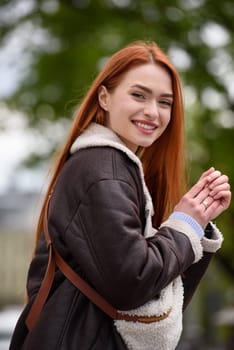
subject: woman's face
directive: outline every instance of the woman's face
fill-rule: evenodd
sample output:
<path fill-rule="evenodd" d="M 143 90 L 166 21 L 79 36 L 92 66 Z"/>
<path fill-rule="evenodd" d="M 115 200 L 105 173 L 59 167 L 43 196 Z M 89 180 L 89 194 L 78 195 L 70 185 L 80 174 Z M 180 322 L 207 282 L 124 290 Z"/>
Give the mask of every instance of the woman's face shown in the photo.
<path fill-rule="evenodd" d="M 173 101 L 172 81 L 169 73 L 162 66 L 151 63 L 141 65 L 131 69 L 124 76 L 117 87 L 113 91 L 109 92 L 104 85 L 99 89 L 99 101 L 100 105 L 106 112 L 106 126 L 115 132 L 130 149 L 135 153 L 139 146 L 144 147 L 148 147 L 162 135 L 166 128 L 170 120 Z"/>

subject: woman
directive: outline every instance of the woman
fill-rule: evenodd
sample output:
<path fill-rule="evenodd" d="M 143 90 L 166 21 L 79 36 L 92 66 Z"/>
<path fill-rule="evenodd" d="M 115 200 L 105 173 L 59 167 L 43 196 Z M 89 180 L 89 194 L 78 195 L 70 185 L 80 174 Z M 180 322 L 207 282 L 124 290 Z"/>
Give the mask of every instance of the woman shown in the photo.
<path fill-rule="evenodd" d="M 30 265 L 27 284 L 28 302 L 16 326 L 10 349 L 48 350 L 55 349 L 106 349 L 147 349 L 175 349 L 182 330 L 182 311 L 190 300 L 213 255 L 220 247 L 223 239 L 221 233 L 211 222 L 230 205 L 231 194 L 227 176 L 212 168 L 204 172 L 196 184 L 184 196 L 183 143 L 183 108 L 181 88 L 178 74 L 166 56 L 156 44 L 139 42 L 124 48 L 112 56 L 93 83 L 75 117 L 73 127 L 57 163 L 44 203 L 38 225 L 35 255 Z M 50 195 L 51 199 L 48 217 L 48 230 L 54 246 L 63 259 L 110 304 L 124 315 L 142 315 L 146 322 L 139 321 L 114 320 L 93 303 L 70 282 L 58 268 L 46 302 L 41 311 L 29 328 L 28 317 L 33 301 L 37 295 L 44 276 L 48 260 L 48 252 L 42 223 L 46 216 Z"/>

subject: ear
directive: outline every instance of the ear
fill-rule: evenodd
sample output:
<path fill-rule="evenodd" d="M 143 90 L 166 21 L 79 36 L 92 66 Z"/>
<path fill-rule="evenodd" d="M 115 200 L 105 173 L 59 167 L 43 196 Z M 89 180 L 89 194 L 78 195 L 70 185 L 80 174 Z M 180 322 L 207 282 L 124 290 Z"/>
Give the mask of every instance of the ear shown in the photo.
<path fill-rule="evenodd" d="M 98 91 L 98 95 L 99 105 L 102 106 L 100 107 L 106 111 L 108 111 L 108 98 L 109 94 L 105 86 L 103 85 L 101 85 Z"/>

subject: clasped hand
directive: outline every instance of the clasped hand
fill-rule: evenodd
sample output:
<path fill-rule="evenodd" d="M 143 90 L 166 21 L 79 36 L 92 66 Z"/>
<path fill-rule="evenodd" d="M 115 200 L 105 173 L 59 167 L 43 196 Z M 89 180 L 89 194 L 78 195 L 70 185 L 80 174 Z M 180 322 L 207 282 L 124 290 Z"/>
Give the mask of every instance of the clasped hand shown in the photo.
<path fill-rule="evenodd" d="M 231 200 L 231 194 L 229 180 L 227 176 L 222 174 L 218 171 L 212 167 L 206 171 L 202 174 L 200 178 L 194 186 L 184 195 L 174 209 L 176 211 L 184 212 L 192 217 L 204 228 L 205 228 L 209 221 L 213 220 L 229 207 Z"/>

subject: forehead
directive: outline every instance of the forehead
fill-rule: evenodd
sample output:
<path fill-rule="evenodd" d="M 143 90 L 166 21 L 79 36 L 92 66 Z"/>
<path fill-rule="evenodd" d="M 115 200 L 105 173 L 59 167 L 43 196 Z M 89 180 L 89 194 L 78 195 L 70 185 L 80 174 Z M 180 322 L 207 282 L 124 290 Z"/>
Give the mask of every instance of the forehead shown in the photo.
<path fill-rule="evenodd" d="M 124 75 L 119 85 L 124 86 L 129 86 L 139 84 L 145 85 L 151 89 L 153 89 L 159 86 L 172 92 L 172 80 L 170 74 L 166 68 L 158 64 L 152 63 L 148 63 L 150 64 L 145 64 L 134 67 L 128 70 Z"/>

